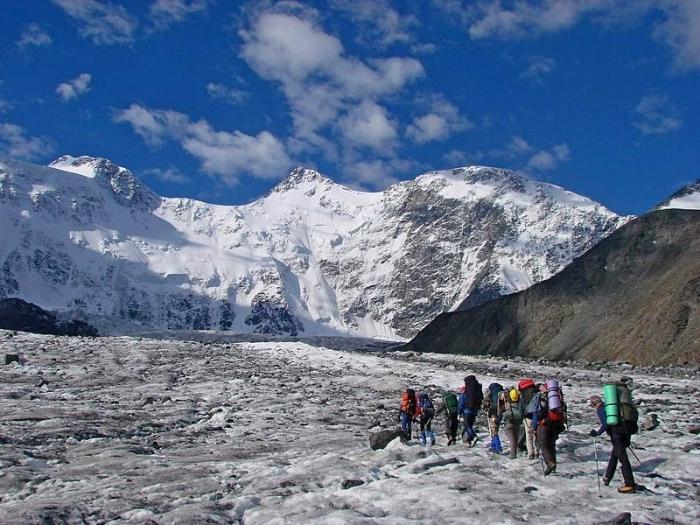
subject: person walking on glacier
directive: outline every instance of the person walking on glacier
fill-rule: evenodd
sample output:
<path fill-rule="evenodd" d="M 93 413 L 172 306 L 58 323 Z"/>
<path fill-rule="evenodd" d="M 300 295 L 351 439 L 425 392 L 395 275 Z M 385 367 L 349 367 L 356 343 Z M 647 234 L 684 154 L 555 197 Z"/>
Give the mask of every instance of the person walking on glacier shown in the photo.
<path fill-rule="evenodd" d="M 435 413 L 436 416 L 444 411 L 445 415 L 445 434 L 447 438 L 447 445 L 450 446 L 456 444 L 459 417 L 458 402 L 457 395 L 451 391 L 445 391 L 442 395 L 442 402 L 438 407 Z"/>
<path fill-rule="evenodd" d="M 527 451 L 529 460 L 536 460 L 535 441 L 535 436 L 533 431 L 531 417 L 523 417 L 523 425 L 524 431 L 520 439 L 519 446 L 520 450 Z M 532 399 L 537 392 L 537 386 L 533 379 L 529 378 L 524 378 L 518 384 L 518 390 L 520 394 L 521 405 L 524 410 L 528 408 Z"/>
<path fill-rule="evenodd" d="M 435 412 L 434 406 L 429 396 L 429 394 L 424 392 L 419 395 L 419 402 L 420 414 L 418 420 L 420 427 L 419 441 L 421 445 L 435 445 L 435 435 L 431 428 L 432 420 L 434 416 Z"/>
<path fill-rule="evenodd" d="M 519 445 L 519 437 L 522 429 L 523 417 L 523 407 L 522 398 L 518 389 L 512 387 L 501 392 L 502 402 L 502 414 L 505 433 L 510 445 L 510 451 L 509 455 L 510 459 L 516 459 Z"/>
<path fill-rule="evenodd" d="M 412 422 L 416 419 L 420 412 L 420 408 L 418 396 L 413 388 L 406 388 L 402 395 L 400 403 L 399 418 L 402 434 L 400 439 L 404 442 L 409 441 L 411 438 Z"/>
<path fill-rule="evenodd" d="M 463 390 L 458 399 L 458 407 L 459 413 L 463 415 L 464 428 L 462 434 L 462 439 L 469 447 L 473 447 L 478 440 L 478 436 L 474 428 L 474 424 L 483 401 L 483 395 L 482 386 L 476 379 L 475 375 L 470 375 L 465 378 L 465 384 Z"/>
<path fill-rule="evenodd" d="M 636 487 L 632 467 L 626 450 L 631 444 L 631 435 L 623 422 L 617 425 L 607 425 L 607 418 L 603 401 L 600 396 L 594 395 L 589 400 L 589 406 L 595 409 L 601 426 L 597 429 L 592 429 L 589 434 L 592 438 L 607 433 L 612 444 L 612 448 L 606 470 L 603 479 L 603 483 L 606 487 L 609 485 L 615 473 L 619 461 L 624 482 L 623 486 L 618 488 L 618 492 L 626 494 L 636 492 Z"/>
<path fill-rule="evenodd" d="M 550 404 L 547 384 L 541 384 L 538 392 L 533 397 L 527 410 L 528 415 L 531 419 L 532 423 L 532 428 L 535 434 L 536 441 L 545 464 L 544 471 L 545 476 L 555 472 L 557 467 L 556 446 L 556 442 L 560 434 L 564 429 L 565 414 L 563 409 L 555 410 Z M 558 392 L 559 401 L 563 408 L 563 397 L 560 388 Z"/>

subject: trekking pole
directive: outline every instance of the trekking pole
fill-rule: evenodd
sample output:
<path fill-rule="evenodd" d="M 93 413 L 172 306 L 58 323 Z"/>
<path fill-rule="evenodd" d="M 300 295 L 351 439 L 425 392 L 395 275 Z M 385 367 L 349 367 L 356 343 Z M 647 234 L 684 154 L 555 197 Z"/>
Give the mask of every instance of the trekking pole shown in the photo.
<path fill-rule="evenodd" d="M 535 434 L 535 441 L 537 448 L 538 457 L 539 457 L 542 470 L 543 474 L 545 473 L 546 469 L 543 456 L 541 453 L 541 448 L 539 442 Z"/>
<path fill-rule="evenodd" d="M 594 436 L 593 438 L 594 444 L 594 453 L 596 465 L 596 471 L 598 487 L 599 497 L 602 497 L 600 482 L 600 476 L 598 459 L 597 448 L 597 440 Z"/>
<path fill-rule="evenodd" d="M 631 446 L 627 446 L 628 449 L 637 461 L 640 465 L 641 463 L 641 462 L 636 454 L 633 450 Z"/>

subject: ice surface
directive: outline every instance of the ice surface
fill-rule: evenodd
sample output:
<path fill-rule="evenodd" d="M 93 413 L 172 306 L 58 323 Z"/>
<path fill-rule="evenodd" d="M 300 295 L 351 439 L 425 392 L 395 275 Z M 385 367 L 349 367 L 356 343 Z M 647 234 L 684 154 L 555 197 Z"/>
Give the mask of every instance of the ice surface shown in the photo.
<path fill-rule="evenodd" d="M 62 338 L 0 331 L 0 354 L 19 353 L 23 361 L 0 367 L 0 523 L 384 523 L 596 523 L 628 510 L 634 521 L 648 523 L 699 523 L 700 440 L 687 429 L 698 422 L 698 371 L 672 368 L 634 368 L 627 365 L 585 366 L 571 363 L 557 367 L 543 363 L 462 356 L 338 351 L 296 342 L 192 342 L 131 338 Z M 369 428 L 395 427 L 399 394 L 407 384 L 428 391 L 457 387 L 467 373 L 475 373 L 484 386 L 494 380 L 511 385 L 524 376 L 560 378 L 571 414 L 570 430 L 559 439 L 559 466 L 556 474 L 544 479 L 538 462 L 492 455 L 481 445 L 487 441 L 483 417 L 478 428 L 482 441 L 476 448 L 446 447 L 443 435 L 433 449 L 393 442 L 387 449 L 374 452 L 368 448 Z M 653 412 L 659 415 L 661 426 L 633 438 L 641 466 L 633 460 L 637 480 L 651 491 L 625 497 L 616 492 L 620 476 L 598 496 L 592 440 L 586 433 L 597 425 L 585 399 L 622 374 L 633 376 L 642 413 Z M 609 444 L 598 455 L 606 459 Z"/>

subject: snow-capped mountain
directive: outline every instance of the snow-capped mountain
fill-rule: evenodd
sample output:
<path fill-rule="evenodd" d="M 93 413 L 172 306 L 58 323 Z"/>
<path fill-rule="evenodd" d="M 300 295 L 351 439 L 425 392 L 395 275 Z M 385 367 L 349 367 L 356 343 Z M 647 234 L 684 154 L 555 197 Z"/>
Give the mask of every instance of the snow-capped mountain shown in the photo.
<path fill-rule="evenodd" d="M 246 206 L 219 206 L 190 199 L 158 197 L 128 170 L 105 159 L 63 156 L 47 167 L 12 161 L 0 162 L 0 208 L 4 226 L 0 234 L 0 297 L 19 297 L 48 309 L 72 313 L 90 321 L 122 327 L 130 324 L 155 329 L 208 329 L 295 335 L 355 335 L 391 339 L 410 338 L 442 311 L 475 305 L 498 295 L 515 292 L 551 276 L 627 220 L 586 198 L 502 169 L 472 167 L 428 173 L 376 193 L 359 192 L 337 184 L 313 170 L 297 168 L 266 196 Z"/>
<path fill-rule="evenodd" d="M 672 195 L 662 203 L 657 206 L 656 209 L 683 209 L 700 210 L 700 178 L 695 182 L 684 187 Z"/>

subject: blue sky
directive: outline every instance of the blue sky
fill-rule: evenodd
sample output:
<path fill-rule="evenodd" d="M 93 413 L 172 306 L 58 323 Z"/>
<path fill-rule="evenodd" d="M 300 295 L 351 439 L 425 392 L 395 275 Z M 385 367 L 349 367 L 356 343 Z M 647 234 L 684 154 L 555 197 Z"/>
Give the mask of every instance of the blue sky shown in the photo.
<path fill-rule="evenodd" d="M 700 174 L 700 0 L 365 1 L 289 2 L 202 0 L 101 1 L 93 0 L 0 0 L 0 155 L 45 163 L 62 154 L 103 156 L 131 169 L 160 195 L 192 197 L 223 204 L 245 203 L 265 193 L 296 164 L 312 167 L 342 183 L 372 191 L 430 170 L 477 164 L 516 169 L 596 199 L 619 213 L 642 213 Z"/>

